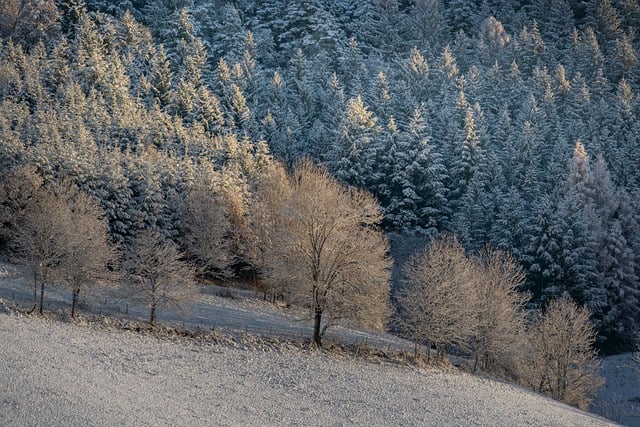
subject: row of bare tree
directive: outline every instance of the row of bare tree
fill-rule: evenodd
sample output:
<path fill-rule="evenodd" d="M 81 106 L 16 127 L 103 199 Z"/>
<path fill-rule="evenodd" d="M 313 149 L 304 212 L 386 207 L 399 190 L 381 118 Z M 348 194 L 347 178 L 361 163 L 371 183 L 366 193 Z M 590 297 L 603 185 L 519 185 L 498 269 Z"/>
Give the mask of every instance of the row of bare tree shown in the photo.
<path fill-rule="evenodd" d="M 149 323 L 155 323 L 157 310 L 162 306 L 181 305 L 197 297 L 196 277 L 210 276 L 227 279 L 232 273 L 230 266 L 240 258 L 259 272 L 265 289 L 285 296 L 289 302 L 310 308 L 315 319 L 314 340 L 319 346 L 325 330 L 337 320 L 352 320 L 382 330 L 391 311 L 388 298 L 391 260 L 385 235 L 378 227 L 382 217 L 377 202 L 368 192 L 343 187 L 324 170 L 303 161 L 290 175 L 281 165 L 272 164 L 257 181 L 251 206 L 240 208 L 234 205 L 233 195 L 216 194 L 205 186 L 195 185 L 180 203 L 182 235 L 178 237 L 179 244 L 162 236 L 150 227 L 142 227 L 125 247 L 117 248 L 110 244 L 108 225 L 102 210 L 96 201 L 69 181 L 44 184 L 34 168 L 21 167 L 5 175 L 0 186 L 1 223 L 4 236 L 15 259 L 29 269 L 34 282 L 34 306 L 42 313 L 46 286 L 55 285 L 68 287 L 73 294 L 71 314 L 75 314 L 79 294 L 87 287 L 103 284 L 123 283 L 129 297 L 141 300 L 149 307 Z"/>
<path fill-rule="evenodd" d="M 530 296 L 520 291 L 525 279 L 524 273 L 511 254 L 489 248 L 474 256 L 469 256 L 455 236 L 446 236 L 432 241 L 428 247 L 414 256 L 405 266 L 406 285 L 397 295 L 400 311 L 397 321 L 399 328 L 417 344 L 435 348 L 435 357 L 443 358 L 451 348 L 463 354 L 474 355 L 474 371 L 478 369 L 496 374 L 578 407 L 587 408 L 602 382 L 597 356 L 593 348 L 596 336 L 595 330 L 590 321 L 590 312 L 565 297 L 551 301 L 544 310 L 526 311 L 525 306 Z"/>
<path fill-rule="evenodd" d="M 72 294 L 71 317 L 75 316 L 80 294 L 91 288 L 122 283 L 127 295 L 148 305 L 150 312 L 150 323 L 155 324 L 157 307 L 173 304 L 179 305 L 195 293 L 193 268 L 186 262 L 175 244 L 150 230 L 145 230 L 138 235 L 127 248 L 116 248 L 110 241 L 109 228 L 102 209 L 97 201 L 69 181 L 64 180 L 46 185 L 32 167 L 21 167 L 4 176 L 0 186 L 1 216 L 3 236 L 8 245 L 13 259 L 27 268 L 33 280 L 34 304 L 33 309 L 43 313 L 46 286 L 60 286 L 70 290 Z"/>
<path fill-rule="evenodd" d="M 229 277 L 237 256 L 257 270 L 264 289 L 284 296 L 288 303 L 307 308 L 314 320 L 313 341 L 320 346 L 326 329 L 337 321 L 354 322 L 373 329 L 384 329 L 391 319 L 390 286 L 391 261 L 388 242 L 379 225 L 382 218 L 377 201 L 367 192 L 342 186 L 324 169 L 303 160 L 290 174 L 281 164 L 269 164 L 256 181 L 249 207 L 234 203 L 233 195 L 217 194 L 203 186 L 194 186 L 180 202 L 182 234 L 178 244 L 146 226 L 122 249 L 111 245 L 108 225 L 99 203 L 68 181 L 44 184 L 33 168 L 21 167 L 4 176 L 0 184 L 1 229 L 13 255 L 33 274 L 34 304 L 42 314 L 46 286 L 64 286 L 72 292 L 71 316 L 75 315 L 79 294 L 92 286 L 120 284 L 129 298 L 145 303 L 149 310 L 149 322 L 155 325 L 158 309 L 180 307 L 198 296 L 196 277 L 208 274 L 221 278 Z M 406 284 L 396 296 L 398 311 L 392 320 L 416 345 L 416 350 L 426 348 L 426 357 L 444 358 L 450 350 L 475 356 L 474 369 L 495 373 L 572 404 L 585 408 L 600 382 L 593 345 L 595 334 L 587 312 L 566 299 L 551 302 L 543 314 L 524 311 L 529 296 L 519 292 L 526 276 L 511 255 L 490 248 L 471 257 L 454 236 L 434 240 L 405 265 Z"/>

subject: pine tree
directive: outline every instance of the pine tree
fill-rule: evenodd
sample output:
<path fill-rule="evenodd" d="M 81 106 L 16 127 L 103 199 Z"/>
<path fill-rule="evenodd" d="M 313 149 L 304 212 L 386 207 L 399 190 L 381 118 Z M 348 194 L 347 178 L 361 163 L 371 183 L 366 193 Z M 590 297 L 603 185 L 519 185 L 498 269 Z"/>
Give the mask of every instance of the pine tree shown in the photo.
<path fill-rule="evenodd" d="M 599 322 L 599 328 L 603 342 L 599 343 L 610 351 L 628 349 L 634 345 L 638 330 L 638 319 L 637 306 L 640 300 L 640 292 L 633 251 L 623 235 L 620 221 L 613 221 L 605 236 L 598 253 L 599 268 L 597 280 L 604 290 L 606 299 L 599 306 L 600 310 L 594 311 L 594 315 Z"/>
<path fill-rule="evenodd" d="M 387 226 L 405 233 L 415 232 L 419 234 L 432 235 L 443 229 L 446 222 L 446 213 L 447 191 L 444 185 L 446 173 L 442 157 L 433 145 L 424 113 L 421 109 L 416 109 L 410 118 L 407 131 L 395 131 L 390 140 L 391 144 L 384 149 L 388 156 L 381 178 L 385 184 L 382 198 L 385 213 L 384 221 Z"/>
<path fill-rule="evenodd" d="M 347 184 L 366 189 L 368 184 L 372 182 L 373 176 L 376 172 L 376 159 L 380 146 L 378 137 L 381 131 L 380 127 L 377 123 L 377 119 L 364 103 L 360 97 L 350 99 L 347 103 L 345 116 L 340 126 L 341 133 L 335 141 L 330 154 L 330 164 L 333 172 L 339 180 Z"/>

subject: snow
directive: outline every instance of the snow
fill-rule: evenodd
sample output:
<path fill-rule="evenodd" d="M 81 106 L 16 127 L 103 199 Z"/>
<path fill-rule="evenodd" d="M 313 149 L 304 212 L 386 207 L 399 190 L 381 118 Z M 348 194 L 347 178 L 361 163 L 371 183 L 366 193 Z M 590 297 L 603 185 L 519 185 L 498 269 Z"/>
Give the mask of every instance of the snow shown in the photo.
<path fill-rule="evenodd" d="M 310 337 L 310 322 L 294 312 L 276 309 L 273 305 L 249 299 L 239 291 L 224 290 L 236 298 L 217 297 L 215 290 L 203 293 L 202 298 L 182 319 L 165 311 L 163 321 L 196 329 L 213 329 L 237 338 L 217 343 L 178 338 L 156 337 L 121 329 L 100 327 L 84 322 L 69 323 L 45 317 L 21 315 L 0 310 L 0 426 L 25 425 L 207 425 L 378 425 L 595 426 L 607 425 L 607 421 L 517 387 L 453 370 L 420 369 L 389 360 L 367 359 L 290 344 L 260 345 L 259 340 L 242 343 L 239 332 L 290 338 Z M 9 306 L 19 301 L 26 305 L 32 297 L 30 287 L 11 273 L 12 266 L 0 266 L 0 295 Z M 387 334 L 375 334 L 341 327 L 326 339 L 371 344 L 380 347 L 402 346 L 404 342 Z M 117 312 L 116 301 L 101 301 L 96 297 L 84 301 L 85 308 L 133 319 L 144 319 L 146 313 L 142 308 L 130 307 L 127 315 Z M 51 287 L 47 295 L 48 311 L 68 310 L 68 294 Z"/>
<path fill-rule="evenodd" d="M 596 426 L 607 425 L 606 421 L 562 404 L 509 385 L 461 373 L 422 369 L 384 362 L 374 363 L 363 359 L 285 345 L 278 347 L 235 347 L 228 344 L 207 344 L 185 339 L 164 339 L 122 330 L 110 330 L 83 324 L 73 324 L 32 316 L 0 314 L 0 380 L 0 425 L 146 425 L 427 425 Z"/>
<path fill-rule="evenodd" d="M 601 415 L 627 426 L 640 426 L 640 364 L 633 361 L 631 352 L 619 355 L 611 356 L 604 358 L 602 372 L 606 379 L 604 386 L 599 389 L 597 398 L 593 405 L 593 411 Z"/>

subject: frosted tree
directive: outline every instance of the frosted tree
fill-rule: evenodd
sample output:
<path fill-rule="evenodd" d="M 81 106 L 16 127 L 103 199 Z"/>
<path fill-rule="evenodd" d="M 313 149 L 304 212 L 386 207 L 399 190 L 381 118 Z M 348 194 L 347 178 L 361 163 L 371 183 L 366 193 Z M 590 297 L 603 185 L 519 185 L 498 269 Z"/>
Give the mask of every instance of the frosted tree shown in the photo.
<path fill-rule="evenodd" d="M 490 16 L 480 21 L 478 36 L 480 50 L 483 50 L 484 57 L 495 61 L 501 59 L 505 47 L 510 43 L 511 39 L 510 35 L 506 32 L 502 23 L 492 16 Z M 490 61 L 484 61 L 488 63 Z"/>
<path fill-rule="evenodd" d="M 432 239 L 429 246 L 412 257 L 404 266 L 405 286 L 398 291 L 396 298 L 400 307 L 397 321 L 401 329 L 416 345 L 416 353 L 421 346 L 435 347 L 438 359 L 444 359 L 450 346 L 463 350 L 471 350 L 472 341 L 478 330 L 476 288 L 476 267 L 473 261 L 466 256 L 464 248 L 454 236 L 446 236 L 440 239 Z"/>
<path fill-rule="evenodd" d="M 43 182 L 42 178 L 34 167 L 24 165 L 5 170 L 0 176 L 0 235 L 3 240 L 8 239 L 12 231 L 21 219 L 25 210 L 32 201 L 30 200 L 36 196 L 41 189 Z"/>
<path fill-rule="evenodd" d="M 600 322 L 599 327 L 600 335 L 604 335 L 605 339 L 604 345 L 609 349 L 627 349 L 631 347 L 638 332 L 638 316 L 636 308 L 640 298 L 640 292 L 636 272 L 635 257 L 629 244 L 623 235 L 621 225 L 618 221 L 614 221 L 608 230 L 598 254 L 599 262 L 597 281 L 606 293 L 606 299 L 601 306 L 600 312 L 594 313 L 596 318 Z"/>
<path fill-rule="evenodd" d="M 398 80 L 406 85 L 406 93 L 402 95 L 407 98 L 407 104 L 419 105 L 421 102 L 425 102 L 428 97 L 428 87 L 430 83 L 429 77 L 430 73 L 430 66 L 426 59 L 418 49 L 414 47 L 411 50 L 408 58 L 400 61 L 401 71 L 401 78 Z"/>
<path fill-rule="evenodd" d="M 450 0 L 447 5 L 448 26 L 453 35 L 454 34 L 461 30 L 470 35 L 475 34 L 479 20 L 477 3 L 464 0 Z"/>
<path fill-rule="evenodd" d="M 220 134 L 225 128 L 224 112 L 221 105 L 219 98 L 204 86 L 201 86 L 197 91 L 192 114 L 194 115 L 194 119 L 200 122 L 204 127 L 204 129 L 212 135 Z"/>
<path fill-rule="evenodd" d="M 522 376 L 524 381 L 535 390 L 585 410 L 593 399 L 598 387 L 604 382 L 599 372 L 600 366 L 593 346 L 596 335 L 595 330 L 589 319 L 590 314 L 587 309 L 581 308 L 568 298 L 561 298 L 550 302 L 544 313 L 536 316 L 529 328 L 528 334 L 532 353 L 528 360 Z"/>
<path fill-rule="evenodd" d="M 408 15 L 409 26 L 414 32 L 414 37 L 420 42 L 418 45 L 423 46 L 427 46 L 435 52 L 441 50 L 444 46 L 445 37 L 448 31 L 448 24 L 444 2 L 441 0 L 416 0 L 412 9 Z"/>
<path fill-rule="evenodd" d="M 187 253 L 194 258 L 202 275 L 217 278 L 225 278 L 231 274 L 230 268 L 233 258 L 231 253 L 229 240 L 231 232 L 231 226 L 223 199 L 215 194 L 210 188 L 201 185 L 190 188 L 187 193 L 182 214 L 182 225 Z"/>
<path fill-rule="evenodd" d="M 534 20 L 539 24 L 542 37 L 549 42 L 550 47 L 560 50 L 564 49 L 570 41 L 570 36 L 574 28 L 574 15 L 569 1 L 564 0 L 553 0 L 549 2 L 537 1 L 532 2 L 527 11 L 529 19 Z"/>
<path fill-rule="evenodd" d="M 542 197 L 534 206 L 536 207 L 529 217 L 525 227 L 525 233 L 528 237 L 524 244 L 522 259 L 527 270 L 528 290 L 532 292 L 534 299 L 538 300 L 546 294 L 549 288 L 553 290 L 563 273 L 560 257 L 561 232 L 553 212 L 557 209 L 551 200 Z"/>
<path fill-rule="evenodd" d="M 5 1 L 0 4 L 0 34 L 7 39 L 10 38 L 29 47 L 33 46 L 39 41 L 45 41 L 53 40 L 60 32 L 60 12 L 53 0 L 35 1 L 37 0 L 23 0 L 19 1 Z"/>
<path fill-rule="evenodd" d="M 495 209 L 494 195 L 487 187 L 483 179 L 479 176 L 474 176 L 466 186 L 465 192 L 460 199 L 455 202 L 456 210 L 453 216 L 453 226 L 463 242 L 468 247 L 477 249 L 483 246 L 484 243 L 489 241 L 492 225 L 495 221 L 494 215 Z"/>
<path fill-rule="evenodd" d="M 401 12 L 399 8 L 400 4 L 399 0 L 371 0 L 373 1 L 363 3 L 357 25 L 358 38 L 367 44 L 370 48 L 372 54 L 386 58 L 393 57 L 399 52 L 407 51 L 406 40 L 412 36 L 405 24 L 405 16 Z"/>
<path fill-rule="evenodd" d="M 199 25 L 200 30 L 204 39 L 208 42 L 211 56 L 215 60 L 222 57 L 232 61 L 238 59 L 244 48 L 244 31 L 242 19 L 238 10 L 233 4 L 226 3 L 220 8 L 216 7 L 213 3 L 203 4 L 192 12 Z M 215 12 L 215 16 L 208 16 Z"/>
<path fill-rule="evenodd" d="M 592 27 L 588 27 L 576 37 L 573 37 L 573 45 L 575 66 L 583 75 L 596 75 L 597 71 L 604 68 L 604 57 L 596 35 Z"/>
<path fill-rule="evenodd" d="M 637 75 L 638 67 L 638 53 L 629 39 L 630 38 L 626 35 L 621 38 L 616 40 L 615 53 L 615 64 L 611 67 L 615 70 L 614 73 L 613 78 L 632 78 Z"/>
<path fill-rule="evenodd" d="M 515 187 L 510 187 L 508 190 L 500 192 L 495 196 L 495 207 L 496 205 L 495 219 L 491 225 L 491 230 L 489 234 L 489 242 L 498 249 L 513 253 L 520 260 L 525 246 L 525 240 L 527 236 L 525 226 L 528 215 L 529 206 L 520 193 Z"/>
<path fill-rule="evenodd" d="M 104 286 L 115 279 L 113 271 L 117 258 L 117 253 L 109 240 L 108 225 L 102 209 L 96 200 L 87 193 L 76 188 L 71 183 L 67 182 L 62 184 L 63 191 L 62 195 L 66 200 L 70 210 L 70 220 L 73 226 L 69 228 L 64 244 L 64 256 L 60 264 L 60 277 L 65 286 L 70 288 L 72 295 L 71 317 L 75 316 L 79 299 L 80 293 L 100 285 Z"/>
<path fill-rule="evenodd" d="M 197 295 L 197 288 L 194 283 L 194 269 L 183 260 L 183 255 L 173 243 L 152 230 L 143 230 L 131 243 L 127 249 L 122 264 L 122 268 L 126 275 L 128 287 L 125 291 L 133 300 L 140 301 L 149 308 L 149 323 L 155 326 L 158 312 L 162 308 L 174 308 L 183 309 L 186 303 L 194 299 Z"/>
<path fill-rule="evenodd" d="M 265 138 L 274 156 L 288 165 L 292 165 L 297 158 L 304 153 L 302 127 L 299 116 L 294 110 L 295 101 L 290 98 L 294 96 L 290 91 L 288 86 L 279 72 L 275 72 L 270 82 L 266 95 L 266 113 L 262 120 L 262 127 L 265 134 Z"/>
<path fill-rule="evenodd" d="M 474 109 L 467 107 L 463 122 L 459 124 L 456 130 L 455 140 L 455 144 L 450 162 L 450 176 L 449 187 L 451 191 L 451 200 L 455 202 L 461 198 L 467 191 L 468 186 L 475 178 L 479 182 L 483 181 L 485 154 L 481 144 L 479 132 L 476 126 Z"/>
<path fill-rule="evenodd" d="M 334 142 L 330 155 L 330 168 L 342 182 L 359 187 L 364 188 L 375 179 L 377 153 L 380 148 L 378 137 L 381 131 L 375 116 L 364 103 L 360 96 L 347 101 L 346 114 L 340 126 L 341 133 Z"/>
<path fill-rule="evenodd" d="M 326 329 L 338 321 L 353 321 L 369 328 L 384 329 L 389 312 L 389 285 L 391 261 L 387 255 L 388 244 L 383 234 L 377 227 L 381 220 L 381 212 L 373 197 L 366 192 L 342 186 L 323 169 L 304 161 L 297 166 L 289 177 L 277 167 L 272 173 L 281 178 L 258 187 L 252 215 L 259 226 L 258 246 L 262 248 L 262 273 L 272 282 L 281 283 L 290 301 L 310 310 L 314 320 L 313 341 L 320 346 Z"/>
<path fill-rule="evenodd" d="M 11 233 L 11 238 L 18 262 L 27 266 L 34 279 L 34 305 L 32 310 L 36 308 L 36 302 L 38 285 L 40 291 L 38 309 L 41 315 L 43 312 L 46 286 L 58 283 L 61 271 L 60 267 L 64 261 L 67 254 L 67 246 L 70 230 L 74 227 L 71 216 L 69 207 L 64 197 L 50 189 L 40 187 L 35 189 L 31 197 L 19 212 L 20 217 L 16 221 Z"/>
<path fill-rule="evenodd" d="M 140 230 L 150 227 L 167 236 L 172 236 L 175 224 L 169 219 L 167 200 L 162 190 L 162 183 L 160 179 L 160 170 L 162 163 L 153 158 L 154 148 L 148 147 L 139 147 L 139 152 L 149 154 L 145 156 L 130 154 L 124 159 L 132 202 L 127 208 L 127 216 L 132 220 L 131 225 L 133 230 Z"/>
<path fill-rule="evenodd" d="M 146 78 L 150 89 L 150 95 L 157 99 L 160 104 L 163 108 L 168 105 L 173 97 L 173 89 L 172 87 L 174 74 L 171 70 L 170 62 L 164 49 L 163 45 L 159 45 L 156 49 L 155 47 L 148 52 L 145 60 L 148 64 L 149 74 Z"/>
<path fill-rule="evenodd" d="M 525 341 L 525 315 L 524 306 L 530 295 L 521 292 L 525 281 L 525 275 L 523 270 L 511 254 L 487 247 L 479 255 L 476 260 L 478 271 L 476 279 L 477 287 L 477 300 L 478 312 L 476 313 L 478 325 L 474 345 L 475 360 L 474 369 L 491 370 L 495 371 L 504 370 L 511 375 L 515 375 L 517 371 L 517 365 L 521 357 L 521 349 Z"/>
<path fill-rule="evenodd" d="M 408 131 L 399 133 L 394 147 L 389 147 L 383 151 L 390 153 L 386 175 L 383 179 L 387 188 L 387 200 L 385 204 L 385 222 L 394 228 L 404 232 L 416 231 L 423 234 L 434 235 L 444 226 L 447 216 L 446 206 L 447 198 L 447 190 L 444 184 L 447 174 L 442 157 L 431 140 L 427 123 L 422 110 L 416 109 L 410 118 Z"/>

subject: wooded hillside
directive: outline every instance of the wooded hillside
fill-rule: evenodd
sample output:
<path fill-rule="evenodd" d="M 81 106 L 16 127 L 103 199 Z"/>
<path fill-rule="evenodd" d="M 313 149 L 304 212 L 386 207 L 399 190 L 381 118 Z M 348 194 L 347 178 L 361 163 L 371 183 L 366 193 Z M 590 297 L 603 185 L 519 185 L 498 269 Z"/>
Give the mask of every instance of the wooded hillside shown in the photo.
<path fill-rule="evenodd" d="M 7 171 L 20 165 L 33 165 L 47 183 L 67 177 L 99 200 L 106 213 L 113 242 L 129 245 L 141 229 L 151 228 L 185 248 L 189 244 L 184 212 L 189 188 L 206 188 L 223 201 L 229 220 L 226 242 L 240 264 L 247 251 L 239 238 L 257 176 L 275 159 L 291 166 L 304 156 L 324 164 L 340 182 L 372 191 L 382 205 L 385 230 L 428 237 L 453 232 L 470 252 L 487 244 L 512 253 L 527 273 L 526 285 L 536 305 L 565 293 L 592 311 L 601 347 L 610 351 L 631 348 L 640 321 L 640 68 L 638 63 L 640 4 L 624 0 L 483 1 L 445 0 L 284 1 L 190 1 L 8 0 L 0 3 L 0 170 Z"/>

